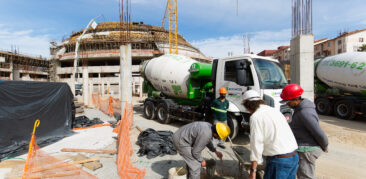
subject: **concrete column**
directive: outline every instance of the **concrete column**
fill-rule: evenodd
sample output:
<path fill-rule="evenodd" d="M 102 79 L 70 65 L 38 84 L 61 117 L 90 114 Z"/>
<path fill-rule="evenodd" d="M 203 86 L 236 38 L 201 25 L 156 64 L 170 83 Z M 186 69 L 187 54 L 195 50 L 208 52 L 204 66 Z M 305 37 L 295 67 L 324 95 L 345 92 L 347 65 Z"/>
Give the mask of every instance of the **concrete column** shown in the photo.
<path fill-rule="evenodd" d="M 139 97 L 142 97 L 143 95 L 143 81 L 141 77 L 139 81 L 140 82 L 139 89 Z"/>
<path fill-rule="evenodd" d="M 71 86 L 70 87 L 73 94 L 75 97 L 75 85 L 77 82 L 75 80 L 75 75 L 74 77 L 73 73 L 71 73 L 71 84 L 70 82 Z M 73 67 L 76 68 L 78 67 Z M 73 70 L 75 70 L 74 68 Z M 78 75 L 77 73 L 76 75 Z M 75 62 L 75 59 L 74 60 Z"/>
<path fill-rule="evenodd" d="M 90 80 L 89 83 L 89 97 L 88 95 L 89 100 L 89 104 L 90 106 L 93 105 L 92 102 L 93 86 L 93 84 Z"/>
<path fill-rule="evenodd" d="M 119 81 L 118 84 L 118 96 L 120 99 L 121 95 L 121 81 Z"/>
<path fill-rule="evenodd" d="M 110 81 L 107 81 L 107 95 L 110 95 L 111 86 L 110 85 Z"/>
<path fill-rule="evenodd" d="M 98 82 L 99 80 L 98 91 L 100 95 L 102 92 L 101 85 L 102 87 L 101 73 L 98 73 Z"/>
<path fill-rule="evenodd" d="M 291 83 L 299 84 L 304 90 L 302 97 L 306 98 L 314 102 L 314 44 L 314 36 L 310 34 L 311 35 L 302 35 L 298 36 L 291 40 L 291 58 L 290 62 L 291 68 L 290 67 L 291 75 Z"/>
<path fill-rule="evenodd" d="M 132 95 L 135 94 L 136 90 L 136 83 L 133 77 L 132 88 Z"/>
<path fill-rule="evenodd" d="M 21 80 L 20 75 L 20 71 L 18 69 L 14 69 L 12 70 L 13 76 L 13 80 Z"/>
<path fill-rule="evenodd" d="M 101 87 L 102 85 L 101 92 L 101 96 L 104 97 L 105 91 L 104 82 L 103 80 Z"/>
<path fill-rule="evenodd" d="M 89 105 L 89 91 L 88 87 L 89 83 L 89 77 L 87 61 L 86 59 L 83 59 L 82 69 L 83 77 L 83 93 L 84 105 Z"/>
<path fill-rule="evenodd" d="M 13 60 L 11 59 L 9 59 L 10 67 L 10 72 L 11 70 L 10 74 L 9 78 L 10 76 L 10 80 L 11 80 L 15 79 L 13 78 L 14 72 L 13 71 L 14 67 Z"/>
<path fill-rule="evenodd" d="M 125 103 L 130 104 L 132 104 L 132 65 L 131 48 L 131 44 L 127 44 L 125 45 L 121 45 L 120 48 L 120 74 L 121 92 L 121 110 L 123 114 L 125 107 Z"/>

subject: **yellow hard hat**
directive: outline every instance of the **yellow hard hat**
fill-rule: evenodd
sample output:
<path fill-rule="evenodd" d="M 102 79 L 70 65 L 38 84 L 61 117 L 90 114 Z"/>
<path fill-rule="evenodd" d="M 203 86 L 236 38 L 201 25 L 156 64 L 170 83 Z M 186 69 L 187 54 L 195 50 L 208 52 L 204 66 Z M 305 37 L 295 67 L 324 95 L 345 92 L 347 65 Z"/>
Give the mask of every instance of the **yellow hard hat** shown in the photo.
<path fill-rule="evenodd" d="M 220 122 L 216 124 L 216 130 L 218 134 L 221 139 L 221 140 L 225 141 L 228 136 L 229 136 L 231 132 L 229 126 L 223 123 Z"/>

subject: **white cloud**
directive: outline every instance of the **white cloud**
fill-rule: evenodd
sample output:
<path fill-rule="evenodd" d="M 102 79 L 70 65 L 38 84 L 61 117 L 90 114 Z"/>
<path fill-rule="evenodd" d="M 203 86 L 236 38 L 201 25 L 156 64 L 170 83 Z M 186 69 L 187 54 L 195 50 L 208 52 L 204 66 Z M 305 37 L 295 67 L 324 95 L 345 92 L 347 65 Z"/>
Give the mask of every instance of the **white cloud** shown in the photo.
<path fill-rule="evenodd" d="M 18 48 L 20 53 L 28 54 L 32 56 L 37 56 L 42 55 L 43 57 L 47 57 L 50 55 L 49 52 L 49 43 L 50 39 L 48 34 L 40 35 L 35 35 L 33 34 L 33 30 L 14 30 L 5 28 L 1 28 L 3 29 L 0 29 L 0 49 L 6 50 L 10 50 L 12 46 Z M 0 26 L 4 27 L 4 25 L 0 25 Z"/>
<path fill-rule="evenodd" d="M 228 52 L 233 52 L 233 55 L 238 55 L 243 54 L 243 35 L 233 35 L 231 36 L 205 39 L 197 41 L 193 41 L 192 45 L 198 48 L 207 56 L 217 58 L 224 57 L 228 56 Z M 250 38 L 250 44 L 251 52 L 255 53 L 259 53 L 260 51 L 265 50 L 275 49 L 279 46 L 284 45 L 289 45 L 291 36 L 291 29 L 284 29 L 279 31 L 266 31 L 254 32 L 249 34 Z"/>

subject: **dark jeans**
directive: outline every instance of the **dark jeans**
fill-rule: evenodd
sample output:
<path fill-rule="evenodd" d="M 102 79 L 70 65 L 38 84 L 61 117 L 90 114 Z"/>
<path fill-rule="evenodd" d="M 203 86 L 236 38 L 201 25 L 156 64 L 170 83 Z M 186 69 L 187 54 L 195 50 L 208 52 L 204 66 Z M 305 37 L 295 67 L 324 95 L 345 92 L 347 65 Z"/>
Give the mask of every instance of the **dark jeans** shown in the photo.
<path fill-rule="evenodd" d="M 299 158 L 298 154 L 295 154 L 294 156 L 287 158 L 267 157 L 266 160 L 266 165 L 264 179 L 296 179 L 296 175 L 299 165 Z"/>

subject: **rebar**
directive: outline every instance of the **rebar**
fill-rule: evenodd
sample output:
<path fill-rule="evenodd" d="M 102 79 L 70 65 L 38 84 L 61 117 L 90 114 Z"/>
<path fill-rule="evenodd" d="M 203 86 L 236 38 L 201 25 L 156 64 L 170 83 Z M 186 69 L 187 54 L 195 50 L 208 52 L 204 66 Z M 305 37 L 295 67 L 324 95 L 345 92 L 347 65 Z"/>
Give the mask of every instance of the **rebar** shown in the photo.
<path fill-rule="evenodd" d="M 299 35 L 304 34 L 312 34 L 312 23 L 313 19 L 312 12 L 312 0 L 292 0 L 292 23 L 291 21 L 292 27 L 292 38 L 294 38 Z"/>

